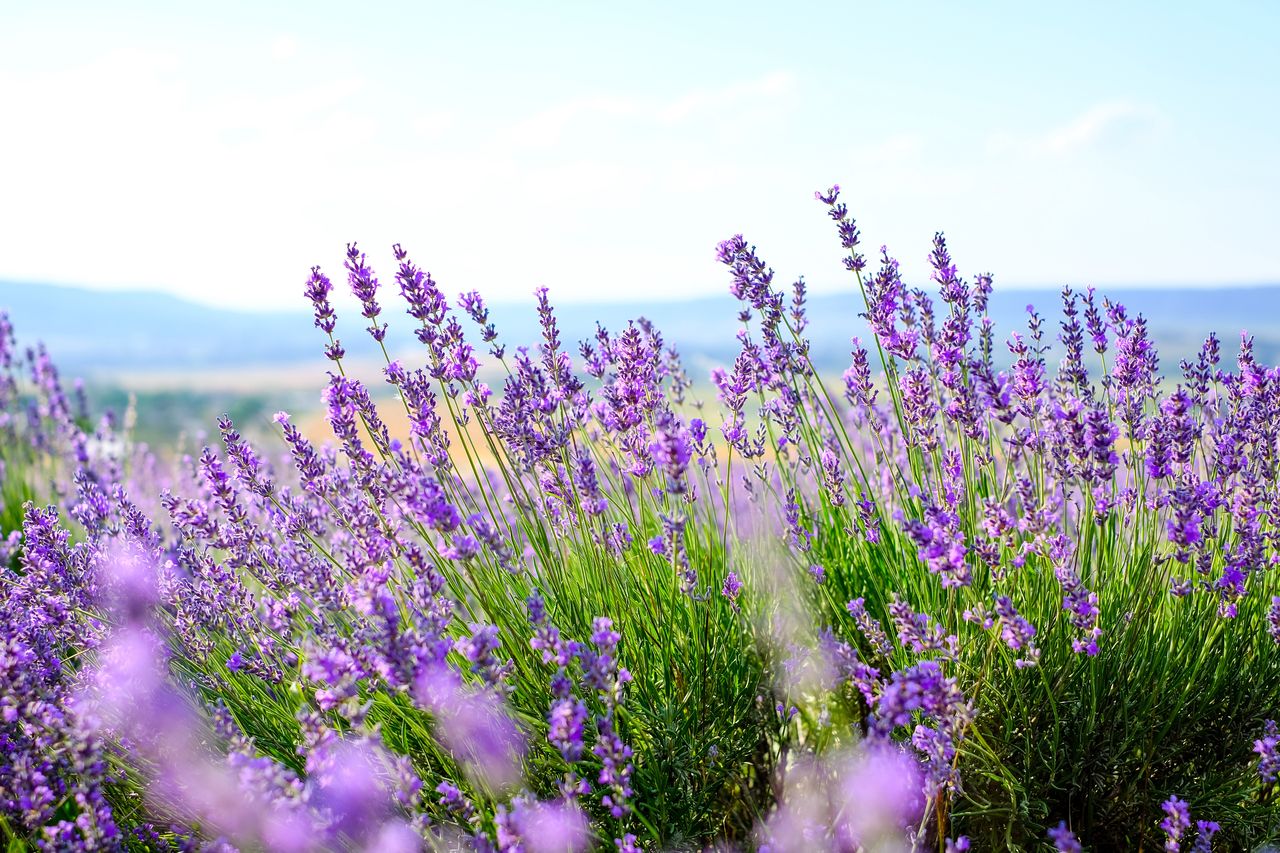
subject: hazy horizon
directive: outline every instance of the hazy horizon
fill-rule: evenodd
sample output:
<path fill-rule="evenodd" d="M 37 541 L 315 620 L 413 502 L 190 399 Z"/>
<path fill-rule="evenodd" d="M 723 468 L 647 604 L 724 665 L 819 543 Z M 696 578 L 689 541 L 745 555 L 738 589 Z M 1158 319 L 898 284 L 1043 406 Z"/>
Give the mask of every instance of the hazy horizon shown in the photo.
<path fill-rule="evenodd" d="M 258 385 L 306 385 L 306 374 L 292 369 L 301 365 L 321 376 L 326 368 L 321 353 L 323 337 L 314 327 L 309 304 L 299 293 L 295 307 L 276 311 L 251 311 L 202 305 L 171 294 L 142 291 L 104 291 L 56 286 L 34 287 L 0 280 L 0 309 L 8 310 L 21 342 L 44 341 L 61 364 L 98 378 L 127 379 L 137 387 L 182 386 L 184 375 L 243 386 L 236 374 L 257 377 Z M 1228 351 L 1242 330 L 1256 336 L 1259 358 L 1280 360 L 1280 284 L 1252 286 L 1198 287 L 1102 287 L 1098 297 L 1110 296 L 1147 318 L 1167 369 L 1192 353 L 1210 331 L 1218 333 Z M 615 332 L 631 320 L 646 317 L 689 358 L 701 365 L 731 362 L 735 354 L 739 306 L 726 289 L 718 294 L 692 294 L 685 300 L 635 298 L 609 301 L 566 300 L 551 291 L 565 346 L 575 354 L 578 341 L 593 337 L 597 321 Z M 823 370 L 845 368 L 851 336 L 868 337 L 861 296 L 852 286 L 840 292 L 810 294 L 812 358 Z M 989 308 L 1001 354 L 1008 334 L 1025 326 L 1027 305 L 1033 303 L 1044 319 L 1050 340 L 1056 339 L 1060 311 L 1058 290 L 1050 288 L 1027 289 L 997 283 Z M 531 300 L 490 302 L 491 318 L 508 347 L 536 343 L 541 336 L 537 315 Z M 393 354 L 412 358 L 419 350 L 397 286 L 388 283 L 380 291 L 381 321 L 391 324 L 387 343 Z M 357 305 L 345 300 L 337 305 L 339 335 L 353 358 L 375 354 Z M 279 381 L 273 381 L 269 367 L 280 371 Z"/>
<path fill-rule="evenodd" d="M 310 315 L 312 308 L 299 286 L 292 305 L 226 305 L 156 287 L 137 285 L 114 286 L 55 281 L 34 281 L 0 278 L 0 288 L 40 288 L 125 297 L 157 297 L 177 300 L 185 304 L 221 311 L 261 315 Z M 1090 286 L 1100 293 L 1138 291 L 1223 291 L 1280 288 L 1280 275 L 1275 280 L 1182 282 L 1174 283 L 1131 282 L 1111 283 L 1028 283 L 998 282 L 997 287 L 1003 293 L 1028 293 L 1056 295 L 1065 284 L 1080 292 Z M 550 294 L 555 303 L 581 307 L 597 305 L 610 306 L 650 304 L 672 305 L 729 299 L 726 281 L 722 291 L 702 290 L 647 298 L 642 294 L 557 294 L 554 284 L 547 284 Z M 484 301 L 491 306 L 518 308 L 535 305 L 532 285 L 527 295 L 509 294 L 503 298 Z M 850 294 L 858 296 L 856 281 L 852 278 L 843 285 L 809 289 L 811 297 L 828 297 Z M 358 308 L 358 302 L 347 289 L 344 280 L 338 279 L 332 298 L 336 307 L 349 309 Z M 379 291 L 381 301 L 394 310 L 398 310 L 399 287 L 393 282 L 384 282 Z M 459 293 L 471 289 L 462 287 L 455 291 L 444 291 L 451 307 Z M 920 281 L 908 285 L 932 291 L 937 285 L 931 281 Z"/>

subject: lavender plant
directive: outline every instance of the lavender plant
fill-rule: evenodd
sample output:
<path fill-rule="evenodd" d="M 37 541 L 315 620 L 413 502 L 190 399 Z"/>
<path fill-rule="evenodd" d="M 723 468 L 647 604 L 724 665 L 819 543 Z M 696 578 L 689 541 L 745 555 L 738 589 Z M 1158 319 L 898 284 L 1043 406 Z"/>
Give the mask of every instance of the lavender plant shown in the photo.
<path fill-rule="evenodd" d="M 1034 309 L 1001 346 L 987 311 L 992 276 L 962 279 L 940 234 L 931 249 L 932 284 L 911 289 L 886 248 L 869 264 L 855 223 L 835 188 L 817 195 L 831 217 L 871 332 L 841 377 L 819 375 L 811 359 L 803 279 L 784 291 L 756 249 L 738 235 L 717 247 L 741 306 L 738 357 L 709 377 L 716 405 L 705 405 L 661 332 L 641 320 L 569 347 L 545 289 L 536 292 L 541 341 L 508 348 L 478 293 L 453 299 L 397 245 L 393 284 L 422 348 L 411 358 L 388 350 L 387 292 L 365 253 L 349 245 L 343 267 L 387 383 L 382 393 L 352 376 L 327 274 L 314 267 L 304 286 L 331 368 L 323 399 L 329 436 L 307 435 L 289 413 L 276 414 L 277 450 L 253 445 L 228 417 L 217 422 L 219 443 L 164 470 L 108 416 L 96 423 L 70 402 L 46 352 L 17 353 L 7 318 L 0 319 L 0 459 L 3 463 L 0 829 L 11 845 L 51 849 L 490 850 L 687 849 L 715 844 L 759 850 L 1236 849 L 1277 839 L 1275 707 L 1280 703 L 1277 447 L 1280 371 L 1257 364 L 1245 337 L 1234 371 L 1223 368 L 1216 336 L 1175 373 L 1162 373 L 1143 318 L 1088 291 L 1064 290 L 1056 333 Z"/>
<path fill-rule="evenodd" d="M 795 508 L 788 513 L 797 576 L 817 562 L 825 569 L 809 590 L 814 606 L 876 675 L 851 670 L 846 699 L 866 735 L 902 726 L 928 768 L 933 815 L 940 830 L 952 820 L 991 842 L 1030 844 L 1065 814 L 1086 844 L 1138 847 L 1153 834 L 1144 817 L 1173 791 L 1231 822 L 1235 845 L 1274 832 L 1275 808 L 1258 791 L 1245 738 L 1227 733 L 1259 731 L 1280 690 L 1271 613 L 1276 555 L 1276 372 L 1254 362 L 1249 338 L 1243 338 L 1235 373 L 1222 369 L 1216 336 L 1173 377 L 1162 377 L 1143 319 L 1118 305 L 1064 289 L 1056 377 L 1050 370 L 1051 346 L 1040 315 L 1029 307 L 1026 332 L 1009 335 L 1007 370 L 999 370 L 993 327 L 985 316 L 991 277 L 962 281 L 940 234 L 929 257 L 940 314 L 929 291 L 907 288 L 886 250 L 874 272 L 860 253 L 858 231 L 835 188 L 818 196 L 833 218 L 876 339 L 872 356 L 856 340 L 842 410 L 808 364 L 801 325 L 782 312 L 783 296 L 771 287 L 772 273 L 740 237 L 721 244 L 721 258 L 734 276 L 734 288 L 759 316 L 763 427 L 779 452 L 778 477 Z M 1085 340 L 1091 343 L 1102 378 L 1089 381 Z M 884 383 L 872 383 L 868 363 L 881 363 Z"/>

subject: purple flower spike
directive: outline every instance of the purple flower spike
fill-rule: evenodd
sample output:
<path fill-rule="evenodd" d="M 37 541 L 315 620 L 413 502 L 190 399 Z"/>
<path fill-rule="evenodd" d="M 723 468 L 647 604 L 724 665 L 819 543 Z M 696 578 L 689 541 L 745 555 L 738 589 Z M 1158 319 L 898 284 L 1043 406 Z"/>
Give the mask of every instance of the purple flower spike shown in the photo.
<path fill-rule="evenodd" d="M 1212 838 L 1221 828 L 1219 824 L 1213 821 L 1200 820 L 1196 822 L 1197 830 L 1197 836 L 1194 844 L 1191 849 L 1191 853 L 1211 853 L 1212 849 Z"/>
<path fill-rule="evenodd" d="M 1048 838 L 1053 842 L 1055 849 L 1059 853 L 1083 853 L 1083 848 L 1076 836 L 1068 827 L 1066 822 L 1062 821 L 1055 827 L 1048 830 Z"/>
<path fill-rule="evenodd" d="M 729 601 L 734 610 L 738 610 L 738 605 L 737 601 L 742 587 L 742 584 L 735 571 L 730 571 L 727 575 L 724 581 L 721 592 Z"/>
<path fill-rule="evenodd" d="M 1253 750 L 1259 757 L 1258 773 L 1261 781 L 1265 784 L 1274 784 L 1280 776 L 1280 728 L 1274 720 L 1266 720 L 1264 727 L 1264 737 L 1255 741 Z"/>
<path fill-rule="evenodd" d="M 336 326 L 336 316 L 329 299 L 333 287 L 330 279 L 321 272 L 317 266 L 312 268 L 310 277 L 305 285 L 305 294 L 314 306 L 315 325 L 329 336 L 329 342 L 325 348 L 325 356 L 335 362 L 343 358 L 345 352 L 339 340 L 334 337 Z"/>
<path fill-rule="evenodd" d="M 370 335 L 379 343 L 384 341 L 387 330 L 387 324 L 378 325 L 376 321 L 381 311 L 376 299 L 378 282 L 371 269 L 367 264 L 365 254 L 360 252 L 356 244 L 352 243 L 347 245 L 347 259 L 345 263 L 350 286 L 354 295 L 361 302 L 362 315 L 372 323 L 368 328 Z"/>
<path fill-rule="evenodd" d="M 1160 823 L 1160 829 L 1165 833 L 1166 839 L 1164 846 L 1165 853 L 1178 853 L 1181 849 L 1181 840 L 1186 831 L 1190 826 L 1189 804 L 1173 795 L 1161 805 L 1166 816 Z"/>
<path fill-rule="evenodd" d="M 834 805 L 839 807 L 833 827 L 837 838 L 845 842 L 835 849 L 861 849 L 863 844 L 871 845 L 901 836 L 904 830 L 918 822 L 925 806 L 924 781 L 918 764 L 909 753 L 894 745 L 885 743 L 870 743 L 838 764 L 838 781 L 835 787 Z"/>

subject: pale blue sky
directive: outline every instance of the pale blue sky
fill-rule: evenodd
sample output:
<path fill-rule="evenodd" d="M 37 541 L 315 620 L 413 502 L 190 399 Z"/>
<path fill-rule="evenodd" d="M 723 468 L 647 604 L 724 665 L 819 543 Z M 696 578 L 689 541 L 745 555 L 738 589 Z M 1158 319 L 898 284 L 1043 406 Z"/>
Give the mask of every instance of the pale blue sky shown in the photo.
<path fill-rule="evenodd" d="M 0 2 L 0 278 L 162 289 L 211 303 L 244 307 L 300 307 L 301 282 L 314 262 L 338 274 L 345 240 L 358 239 L 391 282 L 390 242 L 401 241 L 449 292 L 476 288 L 496 299 L 519 298 L 544 283 L 561 299 L 670 297 L 721 292 L 727 280 L 712 258 L 716 241 L 741 230 L 786 279 L 803 273 L 818 290 L 846 286 L 833 233 L 811 193 L 833 181 L 843 185 L 871 253 L 883 242 L 920 279 L 933 230 L 946 231 L 963 274 L 990 269 L 1005 284 L 1244 283 L 1280 281 L 1280 49 L 1280 3 L 1252 3 L 610 3 L 606 2 L 350 4 Z"/>

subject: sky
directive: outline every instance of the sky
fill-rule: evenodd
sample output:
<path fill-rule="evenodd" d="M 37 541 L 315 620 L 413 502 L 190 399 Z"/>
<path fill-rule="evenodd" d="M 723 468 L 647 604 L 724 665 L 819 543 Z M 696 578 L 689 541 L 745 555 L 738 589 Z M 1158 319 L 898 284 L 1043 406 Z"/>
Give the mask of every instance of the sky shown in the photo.
<path fill-rule="evenodd" d="M 1280 52 L 1275 49 L 1280 3 L 1024 3 L 872 2 L 798 3 L 235 3 L 0 3 L 0 279 L 165 291 L 209 304 L 246 309 L 304 308 L 302 284 L 315 263 L 340 282 L 345 243 L 357 240 L 386 285 L 393 287 L 392 243 L 400 242 L 449 294 L 474 289 L 497 301 L 521 300 L 542 284 L 560 301 L 669 299 L 724 292 L 729 279 L 713 258 L 716 242 L 742 232 L 787 282 L 800 274 L 819 292 L 850 287 L 833 229 L 812 192 L 839 182 L 871 255 L 886 243 L 909 279 L 925 280 L 931 235 L 944 231 L 963 276 L 991 270 L 1000 285 L 1234 284 L 1280 281 Z"/>

